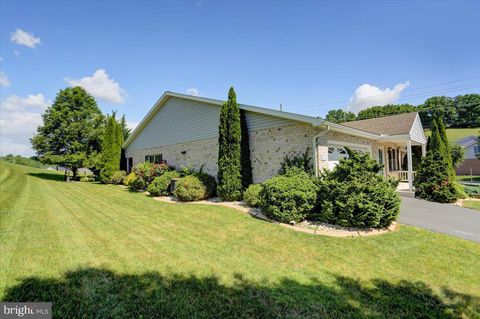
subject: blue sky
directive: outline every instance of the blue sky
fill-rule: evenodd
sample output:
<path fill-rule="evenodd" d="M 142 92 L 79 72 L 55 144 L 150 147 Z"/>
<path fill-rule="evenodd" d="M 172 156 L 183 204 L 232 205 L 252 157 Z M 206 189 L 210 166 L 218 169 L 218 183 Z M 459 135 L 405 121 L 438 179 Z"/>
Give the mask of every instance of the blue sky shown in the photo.
<path fill-rule="evenodd" d="M 430 95 L 454 95 L 480 91 L 480 1 L 224 1 L 43 1 L 1 0 L 0 5 L 1 106 L 0 121 L 0 152 L 32 155 L 28 140 L 41 120 L 40 115 L 59 90 L 70 85 L 82 85 L 93 95 L 104 112 L 115 110 L 126 115 L 132 126 L 139 122 L 162 93 L 167 90 L 221 99 L 225 98 L 230 84 L 235 87 L 239 102 L 276 109 L 281 102 L 286 111 L 322 116 L 330 109 L 344 107 L 357 111 L 369 105 L 393 102 L 419 104 Z"/>

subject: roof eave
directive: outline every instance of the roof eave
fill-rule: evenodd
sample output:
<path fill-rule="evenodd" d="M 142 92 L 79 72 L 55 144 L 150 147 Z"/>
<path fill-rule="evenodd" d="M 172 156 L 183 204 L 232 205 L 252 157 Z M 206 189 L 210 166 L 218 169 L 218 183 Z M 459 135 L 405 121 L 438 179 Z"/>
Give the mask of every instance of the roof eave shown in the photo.
<path fill-rule="evenodd" d="M 162 106 L 170 97 L 174 97 L 192 100 L 220 106 L 224 103 L 224 101 L 213 99 L 182 94 L 166 91 L 162 95 L 143 119 L 124 143 L 121 148 L 126 148 L 133 141 L 159 110 Z M 319 126 L 323 123 L 323 119 L 309 116 L 276 110 L 265 108 L 242 104 L 239 104 L 239 108 L 248 111 L 256 113 L 263 114 L 309 124 L 313 126 Z"/>

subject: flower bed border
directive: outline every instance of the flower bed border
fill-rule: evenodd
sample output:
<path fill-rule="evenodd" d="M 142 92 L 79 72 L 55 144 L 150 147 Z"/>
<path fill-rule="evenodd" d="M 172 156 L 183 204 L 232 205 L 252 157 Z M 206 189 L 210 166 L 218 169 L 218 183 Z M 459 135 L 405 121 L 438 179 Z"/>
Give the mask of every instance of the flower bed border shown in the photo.
<path fill-rule="evenodd" d="M 178 201 L 172 196 L 160 196 L 153 199 L 163 202 L 178 204 L 200 204 L 213 205 L 233 208 L 249 214 L 250 216 L 297 231 L 315 235 L 321 235 L 333 237 L 361 237 L 366 236 L 379 235 L 398 230 L 398 222 L 393 222 L 388 228 L 373 229 L 375 228 L 364 229 L 346 228 L 333 225 L 336 230 L 312 229 L 278 222 L 270 219 L 263 214 L 260 209 L 248 207 L 244 203 L 239 201 L 233 202 L 229 202 L 221 201 L 218 197 L 205 200 L 189 202 L 182 202 Z"/>

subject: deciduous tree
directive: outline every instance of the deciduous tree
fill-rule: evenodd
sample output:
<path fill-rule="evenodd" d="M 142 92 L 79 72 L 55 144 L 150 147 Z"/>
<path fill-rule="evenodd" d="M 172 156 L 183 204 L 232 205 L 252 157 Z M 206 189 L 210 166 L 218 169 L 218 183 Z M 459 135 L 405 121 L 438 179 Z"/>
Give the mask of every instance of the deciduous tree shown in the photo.
<path fill-rule="evenodd" d="M 42 162 L 50 164 L 60 165 L 70 169 L 75 179 L 79 168 L 83 167 L 88 160 L 100 152 L 103 130 L 104 118 L 93 97 L 86 92 L 83 88 L 77 87 L 63 89 L 58 93 L 54 102 L 43 114 L 43 124 L 37 128 L 37 133 L 31 140 L 33 148 Z"/>

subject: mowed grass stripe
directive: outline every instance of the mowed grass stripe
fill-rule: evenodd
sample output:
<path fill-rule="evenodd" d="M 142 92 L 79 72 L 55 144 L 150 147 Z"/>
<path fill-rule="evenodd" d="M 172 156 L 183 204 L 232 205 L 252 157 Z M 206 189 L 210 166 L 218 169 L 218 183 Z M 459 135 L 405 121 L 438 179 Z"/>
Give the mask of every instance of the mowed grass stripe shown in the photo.
<path fill-rule="evenodd" d="M 54 300 L 56 304 L 55 317 L 93 317 L 108 314 L 101 309 L 110 309 L 119 317 L 152 317 L 159 313 L 172 317 L 286 317 L 442 317 L 443 309 L 454 309 L 444 289 L 465 295 L 459 299 L 472 311 L 480 292 L 479 281 L 480 245 L 448 236 L 406 226 L 395 232 L 379 236 L 360 238 L 335 238 L 305 234 L 252 218 L 234 209 L 196 204 L 170 204 L 157 201 L 143 194 L 130 192 L 117 186 L 88 183 L 67 183 L 51 179 L 55 176 L 46 171 L 0 163 L 1 176 L 9 175 L 0 184 L 9 194 L 0 193 L 2 199 L 0 233 L 2 240 L 0 262 L 0 295 L 16 300 L 37 298 Z M 26 276 L 34 276 L 34 282 L 26 280 Z"/>

